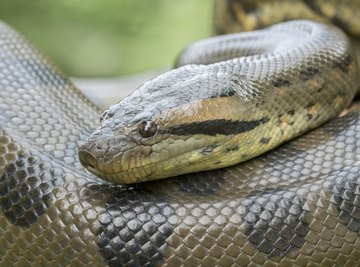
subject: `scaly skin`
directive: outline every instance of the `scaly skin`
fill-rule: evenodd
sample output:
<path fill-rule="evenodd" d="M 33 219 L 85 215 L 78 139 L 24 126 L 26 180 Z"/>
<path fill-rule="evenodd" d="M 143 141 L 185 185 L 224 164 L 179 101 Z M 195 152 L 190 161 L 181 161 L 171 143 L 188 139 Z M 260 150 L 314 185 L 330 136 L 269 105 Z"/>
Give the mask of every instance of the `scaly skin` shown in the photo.
<path fill-rule="evenodd" d="M 360 252 L 359 240 L 360 222 L 359 212 L 360 202 L 360 107 L 355 107 L 352 112 L 253 160 L 227 168 L 157 181 L 128 186 L 111 185 L 86 172 L 77 158 L 77 148 L 97 125 L 100 113 L 67 79 L 20 36 L 6 25 L 0 23 L 0 266 L 230 266 L 359 266 Z"/>
<path fill-rule="evenodd" d="M 122 184 L 140 182 L 170 177 L 188 173 L 215 169 L 230 166 L 255 157 L 337 116 L 352 100 L 359 84 L 356 60 L 347 37 L 335 27 L 308 21 L 296 21 L 276 25 L 264 30 L 216 37 L 193 44 L 184 51 L 178 60 L 178 65 L 186 65 L 159 76 L 141 86 L 118 104 L 110 107 L 101 120 L 100 125 L 80 149 L 79 154 L 81 163 L 96 175 L 112 182 Z M 148 134 L 144 134 L 144 127 L 149 127 Z"/>
<path fill-rule="evenodd" d="M 277 0 L 230 0 L 226 1 L 220 0 L 215 0 L 214 11 L 214 23 L 216 34 L 221 34 L 245 31 L 251 31 L 289 20 L 306 19 L 323 22 L 328 22 L 340 27 L 349 34 L 355 37 L 360 37 L 360 24 L 358 21 L 360 14 L 360 2 L 351 0 L 293 0 L 289 1 Z"/>

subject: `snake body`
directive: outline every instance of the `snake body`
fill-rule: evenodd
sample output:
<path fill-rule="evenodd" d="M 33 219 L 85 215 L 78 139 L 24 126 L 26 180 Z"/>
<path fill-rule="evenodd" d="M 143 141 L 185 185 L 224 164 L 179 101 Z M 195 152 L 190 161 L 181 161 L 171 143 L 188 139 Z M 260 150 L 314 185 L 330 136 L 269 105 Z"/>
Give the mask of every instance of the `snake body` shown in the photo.
<path fill-rule="evenodd" d="M 119 186 L 108 183 L 85 171 L 78 160 L 77 149 L 97 126 L 100 111 L 90 102 L 50 63 L 16 32 L 5 24 L 0 24 L 0 254 L 0 266 L 122 266 L 181 266 L 258 266 L 289 266 L 332 265 L 357 266 L 360 258 L 360 157 L 360 107 L 299 138 L 253 160 L 230 167 L 152 182 Z M 341 98 L 339 102 L 328 99 L 329 106 L 338 103 L 345 106 L 355 90 L 349 81 L 354 80 L 356 65 L 345 52 L 347 42 L 340 36 L 339 45 L 326 48 L 319 59 L 334 63 L 327 67 L 320 65 L 318 71 L 309 69 L 305 76 L 309 84 L 320 89 L 322 85 L 331 83 L 342 90 L 337 94 L 328 85 L 329 93 Z M 316 116 L 318 98 L 314 97 L 315 102 L 303 111 Z M 290 83 L 278 81 L 278 92 Z M 329 27 L 305 22 L 293 25 L 319 25 L 314 27 Z M 289 76 L 292 83 L 297 75 Z M 287 115 L 294 113 L 286 108 Z M 282 123 L 291 122 L 285 118 Z M 330 30 L 337 36 L 339 32 Z"/>
<path fill-rule="evenodd" d="M 158 77 L 142 86 L 118 104 L 110 107 L 101 120 L 101 124 L 80 149 L 80 162 L 96 175 L 117 183 L 132 183 L 224 167 L 250 159 L 338 115 L 349 104 L 358 88 L 358 71 L 354 54 L 351 50 L 347 37 L 333 27 L 308 21 L 297 21 L 280 24 L 263 30 L 217 37 L 194 44 L 186 49 L 178 60 L 178 65 L 186 65 Z"/>

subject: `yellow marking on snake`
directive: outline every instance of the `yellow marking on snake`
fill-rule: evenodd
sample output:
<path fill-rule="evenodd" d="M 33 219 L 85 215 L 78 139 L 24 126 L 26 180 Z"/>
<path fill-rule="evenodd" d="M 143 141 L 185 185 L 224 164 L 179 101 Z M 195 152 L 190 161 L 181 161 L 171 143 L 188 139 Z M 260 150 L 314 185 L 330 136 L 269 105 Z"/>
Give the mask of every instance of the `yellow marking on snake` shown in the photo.
<path fill-rule="evenodd" d="M 281 24 L 259 31 L 231 35 L 200 41 L 188 47 L 179 58 L 177 64 L 184 65 L 146 83 L 118 104 L 111 107 L 98 128 L 81 148 L 79 154 L 81 162 L 96 175 L 115 183 L 131 183 L 164 178 L 187 173 L 216 169 L 230 166 L 257 156 L 305 132 L 318 126 L 339 114 L 351 101 L 357 89 L 358 82 L 356 61 L 349 42 L 344 34 L 337 29 L 323 24 L 307 21 L 296 21 Z M 233 50 L 231 58 L 224 48 L 228 46 Z"/>

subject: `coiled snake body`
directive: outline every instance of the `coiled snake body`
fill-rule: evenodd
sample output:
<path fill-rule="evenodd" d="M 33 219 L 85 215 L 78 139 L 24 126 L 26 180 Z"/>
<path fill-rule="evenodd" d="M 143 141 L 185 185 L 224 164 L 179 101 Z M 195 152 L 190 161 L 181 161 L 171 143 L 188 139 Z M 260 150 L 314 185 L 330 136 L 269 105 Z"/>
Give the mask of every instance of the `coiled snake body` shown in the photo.
<path fill-rule="evenodd" d="M 178 65 L 186 65 L 158 77 L 140 87 L 132 94 L 116 105 L 110 107 L 101 120 L 101 124 L 80 149 L 80 160 L 84 166 L 97 175 L 113 182 L 122 183 L 133 183 L 228 166 L 254 157 L 334 117 L 350 103 L 358 86 L 357 70 L 353 54 L 346 37 L 341 33 L 333 28 L 316 23 L 297 21 L 274 26 L 266 30 L 217 37 L 194 44 L 186 49 L 178 61 Z"/>
<path fill-rule="evenodd" d="M 359 175 L 360 135 L 360 114 L 358 109 L 319 128 L 271 152 L 250 161 L 227 168 L 185 175 L 176 178 L 125 186 L 116 186 L 103 181 L 85 171 L 78 161 L 76 150 L 84 141 L 97 124 L 99 111 L 74 88 L 69 81 L 41 56 L 21 36 L 2 23 L 0 29 L 0 165 L 1 169 L 0 190 L 0 266 L 37 266 L 124 265 L 205 266 L 258 265 L 274 266 L 279 263 L 285 266 L 318 264 L 357 265 L 360 257 L 360 179 Z M 280 131 L 256 140 L 256 145 L 270 144 L 268 139 L 289 132 L 289 126 L 295 126 L 293 136 L 299 134 L 300 117 L 318 123 L 329 119 L 349 103 L 357 88 L 357 68 L 345 36 L 338 30 L 317 23 L 302 21 L 276 26 L 271 31 L 296 32 L 300 38 L 294 42 L 274 47 L 264 56 L 254 56 L 249 58 L 262 63 L 279 50 L 293 51 L 288 61 L 279 59 L 279 65 L 263 65 L 263 69 L 253 76 L 254 81 L 265 72 L 276 73 L 270 76 L 274 91 L 287 97 L 274 116 L 265 118 L 249 111 L 250 120 L 259 122 L 241 128 L 249 131 L 270 121 Z M 224 101 L 235 93 L 209 95 L 209 90 L 204 98 Z M 309 47 L 301 44 L 309 44 L 301 33 L 316 33 L 314 44 Z M 187 75 L 199 67 L 185 67 L 181 84 L 189 84 Z M 307 100 L 289 102 L 291 95 L 303 94 Z M 255 96 L 253 92 L 239 90 L 250 102 Z M 295 91 L 301 84 L 315 91 Z M 146 137 L 152 125 L 147 123 L 142 129 Z M 227 74 L 224 70 L 217 65 L 216 74 Z M 173 127 L 173 133 L 183 133 L 184 129 Z M 289 67 L 284 77 L 279 75 L 285 70 L 281 64 Z M 111 108 L 106 114 L 109 128 Z M 134 102 L 134 108 L 143 108 L 140 103 Z M 209 148 L 202 154 L 206 155 L 214 151 Z M 232 83 L 241 85 L 241 81 L 233 79 Z M 218 75 L 219 82 L 226 82 Z M 105 129 L 101 134 L 110 135 Z"/>

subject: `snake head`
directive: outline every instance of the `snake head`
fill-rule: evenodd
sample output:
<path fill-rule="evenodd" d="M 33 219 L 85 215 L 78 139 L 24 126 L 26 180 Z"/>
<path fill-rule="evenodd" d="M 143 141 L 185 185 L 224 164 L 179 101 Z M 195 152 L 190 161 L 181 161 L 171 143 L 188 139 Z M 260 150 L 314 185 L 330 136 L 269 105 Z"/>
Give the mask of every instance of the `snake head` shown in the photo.
<path fill-rule="evenodd" d="M 241 149 L 241 142 L 249 142 L 247 135 L 254 129 L 268 121 L 264 114 L 254 111 L 252 97 L 246 90 L 238 87 L 249 88 L 249 81 L 244 80 L 240 77 L 223 77 L 225 72 L 219 71 L 215 79 L 212 73 L 203 73 L 203 67 L 189 65 L 166 73 L 143 85 L 122 101 L 111 107 L 102 114 L 99 126 L 79 150 L 79 158 L 81 163 L 91 172 L 100 177 L 115 183 L 126 184 L 175 176 L 186 173 L 213 169 L 231 165 L 241 157 L 248 154 L 246 149 Z"/>
<path fill-rule="evenodd" d="M 95 175 L 107 180 L 118 183 L 124 183 L 135 182 L 132 180 L 127 181 L 128 177 L 138 177 L 137 171 L 138 161 L 140 160 L 143 162 L 151 153 L 151 147 L 144 140 L 148 141 L 155 138 L 157 131 L 157 125 L 149 120 L 140 120 L 131 123 L 122 119 L 127 116 L 124 112 L 116 112 L 122 106 L 115 106 L 110 108 L 101 115 L 99 127 L 92 133 L 86 141 L 79 149 L 79 160 L 84 167 Z M 146 172 L 146 164 L 145 166 L 143 171 Z M 140 176 L 146 175 L 144 173 Z"/>

